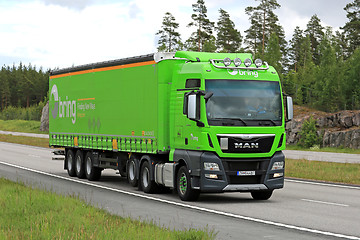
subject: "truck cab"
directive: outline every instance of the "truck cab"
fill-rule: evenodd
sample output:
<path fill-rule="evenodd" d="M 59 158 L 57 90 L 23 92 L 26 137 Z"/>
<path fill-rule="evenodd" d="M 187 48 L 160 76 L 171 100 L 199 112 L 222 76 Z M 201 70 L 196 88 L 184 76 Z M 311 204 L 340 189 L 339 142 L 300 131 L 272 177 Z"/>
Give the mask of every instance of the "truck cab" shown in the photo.
<path fill-rule="evenodd" d="M 175 67 L 171 87 L 170 105 L 173 110 L 170 114 L 170 124 L 172 128 L 170 138 L 170 160 L 177 164 L 177 168 L 173 172 L 178 172 L 179 167 L 184 167 L 188 174 L 178 174 L 176 183 L 180 198 L 187 200 L 197 197 L 199 192 L 225 192 L 230 191 L 251 192 L 254 199 L 269 199 L 274 189 L 282 188 L 284 184 L 284 174 L 285 158 L 282 152 L 285 148 L 285 121 L 291 119 L 292 111 L 292 101 L 290 97 L 285 98 L 285 102 L 289 102 L 286 118 L 284 108 L 284 97 L 281 90 L 280 79 L 275 69 L 259 59 L 253 60 L 251 54 L 220 54 L 185 52 L 177 52 L 174 56 L 179 59 L 186 59 Z M 181 193 L 181 187 L 185 191 L 182 197 Z M 192 192 L 186 196 L 186 190 Z"/>

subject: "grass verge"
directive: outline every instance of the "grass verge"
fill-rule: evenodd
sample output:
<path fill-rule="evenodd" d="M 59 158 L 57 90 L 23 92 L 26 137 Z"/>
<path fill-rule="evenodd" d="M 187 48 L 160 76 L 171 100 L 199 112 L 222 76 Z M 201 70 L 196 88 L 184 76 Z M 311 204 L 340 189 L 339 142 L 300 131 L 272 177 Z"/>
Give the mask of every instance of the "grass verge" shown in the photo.
<path fill-rule="evenodd" d="M 17 136 L 9 135 L 4 135 L 0 134 L 0 142 L 5 142 L 21 144 L 34 146 L 43 147 L 49 147 L 49 139 L 32 137 Z"/>
<path fill-rule="evenodd" d="M 286 177 L 290 177 L 322 181 L 349 184 L 353 184 L 360 185 L 360 164 L 344 163 L 323 162 L 319 161 L 299 160 L 290 159 L 286 159 L 285 174 Z"/>
<path fill-rule="evenodd" d="M 0 212 L 0 239 L 195 239 L 214 239 L 216 234 L 212 232 L 191 229 L 184 231 L 171 230 L 167 228 L 160 228 L 154 223 L 148 223 L 112 215 L 103 210 L 98 209 L 78 199 L 71 197 L 67 197 L 27 187 L 22 184 L 16 183 L 0 178 L 0 205 L 2 210 Z"/>
<path fill-rule="evenodd" d="M 344 153 L 355 154 L 360 154 L 360 149 L 342 148 L 332 148 L 328 147 L 320 148 L 315 147 L 313 148 L 304 148 L 298 145 L 287 145 L 286 148 L 286 150 L 294 150 L 307 151 L 324 152 Z"/>
<path fill-rule="evenodd" d="M 30 133 L 36 133 L 47 134 L 47 132 L 43 132 L 39 130 L 40 128 L 40 121 L 36 121 L 18 120 L 0 120 L 0 130 L 7 131 L 21 132 Z"/>

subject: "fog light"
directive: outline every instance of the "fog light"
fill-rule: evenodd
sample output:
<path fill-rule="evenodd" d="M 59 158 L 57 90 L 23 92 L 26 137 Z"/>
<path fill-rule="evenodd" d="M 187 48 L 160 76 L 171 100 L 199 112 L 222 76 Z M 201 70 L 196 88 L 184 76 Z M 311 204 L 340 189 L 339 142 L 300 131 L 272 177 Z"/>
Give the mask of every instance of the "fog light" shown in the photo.
<path fill-rule="evenodd" d="M 204 170 L 213 171 L 220 171 L 219 166 L 217 163 L 209 162 L 204 162 Z"/>
<path fill-rule="evenodd" d="M 274 162 L 274 163 L 271 170 L 279 170 L 284 168 L 284 162 L 282 161 L 278 162 Z"/>
<path fill-rule="evenodd" d="M 240 66 L 242 62 L 240 58 L 235 58 L 234 60 L 234 64 L 236 67 Z"/>
<path fill-rule="evenodd" d="M 247 67 L 251 66 L 252 62 L 251 59 L 247 58 L 244 60 L 244 65 Z"/>
<path fill-rule="evenodd" d="M 229 58 L 225 58 L 223 61 L 223 62 L 226 67 L 230 65 L 231 63 L 231 59 Z"/>
<path fill-rule="evenodd" d="M 205 174 L 206 179 L 207 178 L 214 179 L 218 179 L 218 175 L 216 174 Z"/>
<path fill-rule="evenodd" d="M 260 67 L 264 64 L 263 63 L 261 59 L 256 59 L 254 62 L 256 66 L 256 67 Z"/>
<path fill-rule="evenodd" d="M 274 173 L 273 177 L 275 178 L 280 177 L 284 176 L 283 175 L 283 173 Z"/>

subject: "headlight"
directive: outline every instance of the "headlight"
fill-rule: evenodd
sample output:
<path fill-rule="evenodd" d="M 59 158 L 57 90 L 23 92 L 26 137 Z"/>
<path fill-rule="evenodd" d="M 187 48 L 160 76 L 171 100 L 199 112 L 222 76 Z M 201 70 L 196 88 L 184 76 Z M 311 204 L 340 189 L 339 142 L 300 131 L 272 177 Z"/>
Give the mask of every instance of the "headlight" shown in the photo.
<path fill-rule="evenodd" d="M 252 62 L 251 59 L 247 58 L 244 60 L 244 65 L 247 67 L 251 66 Z"/>
<path fill-rule="evenodd" d="M 229 58 L 225 58 L 223 61 L 223 62 L 226 67 L 230 65 L 231 63 L 231 59 Z"/>
<path fill-rule="evenodd" d="M 204 170 L 216 171 L 220 171 L 219 166 L 217 163 L 208 162 L 204 162 Z"/>
<path fill-rule="evenodd" d="M 284 168 L 284 162 L 282 161 L 278 162 L 274 162 L 274 163 L 271 170 L 279 170 Z"/>
<path fill-rule="evenodd" d="M 256 59 L 254 62 L 256 66 L 256 67 L 260 67 L 264 64 L 263 63 L 261 59 Z"/>
<path fill-rule="evenodd" d="M 240 66 L 242 62 L 240 58 L 235 58 L 234 60 L 234 64 L 236 67 Z"/>

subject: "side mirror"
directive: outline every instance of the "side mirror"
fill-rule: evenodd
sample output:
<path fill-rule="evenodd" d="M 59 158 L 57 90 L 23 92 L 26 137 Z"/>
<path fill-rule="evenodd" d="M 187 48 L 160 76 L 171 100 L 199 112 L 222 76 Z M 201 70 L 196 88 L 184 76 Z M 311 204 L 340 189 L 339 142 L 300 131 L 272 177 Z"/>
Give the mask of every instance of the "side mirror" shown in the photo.
<path fill-rule="evenodd" d="M 197 126 L 202 127 L 206 126 L 205 125 L 204 123 L 200 121 L 200 94 L 194 92 L 190 92 L 184 95 L 184 110 L 183 112 L 189 119 L 197 122 Z"/>
<path fill-rule="evenodd" d="M 287 113 L 286 120 L 289 121 L 293 119 L 293 102 L 292 97 L 288 96 L 286 98 L 286 111 Z"/>
<path fill-rule="evenodd" d="M 204 98 L 206 102 L 212 97 L 214 93 L 212 92 L 207 92 L 204 97 Z"/>
<path fill-rule="evenodd" d="M 187 113 L 187 117 L 192 120 L 199 120 L 200 117 L 198 116 L 197 112 L 201 112 L 197 110 L 199 110 L 197 101 L 198 99 L 196 94 L 192 94 L 188 96 L 187 109 L 188 109 Z"/>

